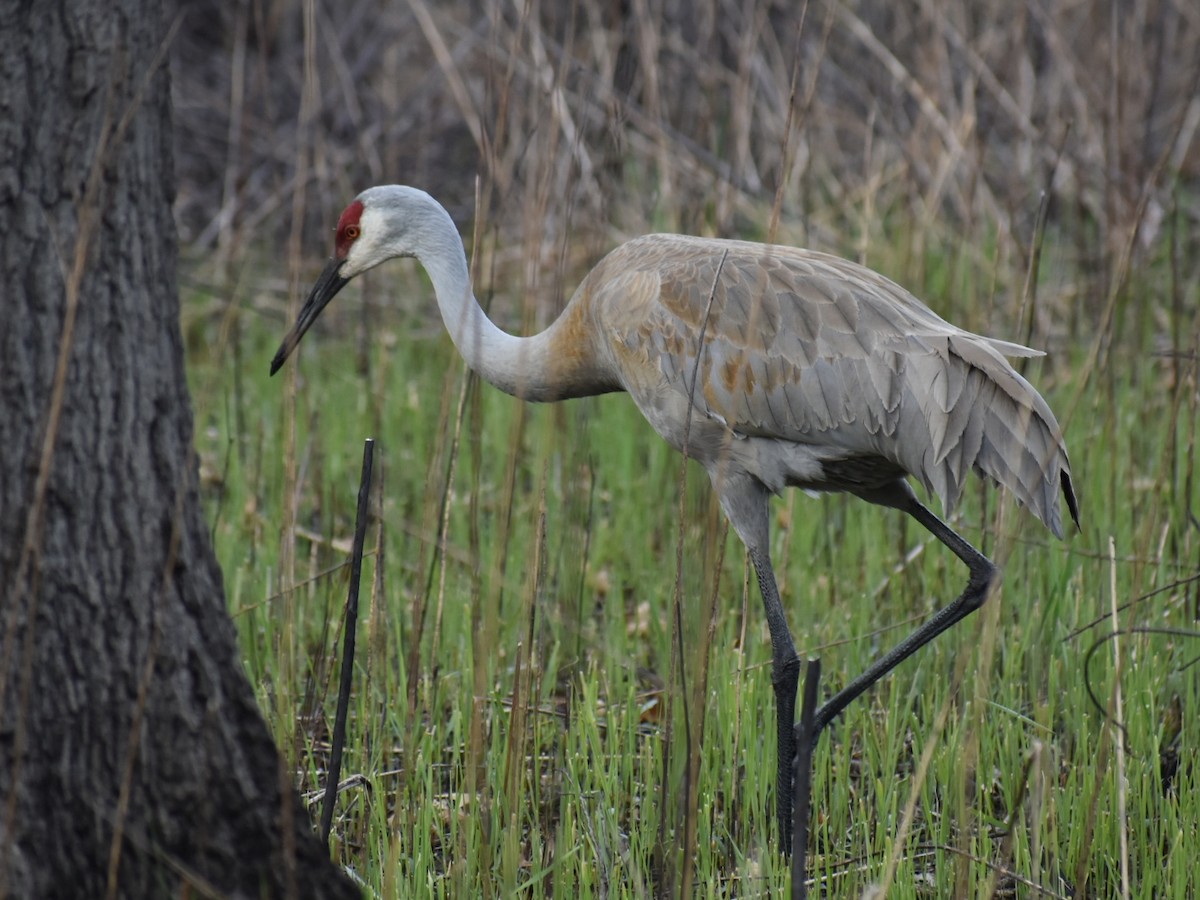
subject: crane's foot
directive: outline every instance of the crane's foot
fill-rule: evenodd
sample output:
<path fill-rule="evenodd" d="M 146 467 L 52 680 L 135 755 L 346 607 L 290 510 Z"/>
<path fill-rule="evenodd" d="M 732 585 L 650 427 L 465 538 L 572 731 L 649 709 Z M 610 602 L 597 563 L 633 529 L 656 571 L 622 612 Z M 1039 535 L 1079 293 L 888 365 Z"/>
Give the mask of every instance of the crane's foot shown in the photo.
<path fill-rule="evenodd" d="M 793 791 L 789 798 L 792 808 L 791 849 L 791 895 L 794 900 L 804 900 L 807 896 L 807 865 L 806 860 L 811 800 L 812 756 L 820 735 L 821 724 L 818 718 L 817 699 L 821 667 L 819 657 L 807 660 L 800 720 L 795 727 L 795 752 L 792 762 L 792 781 Z"/>

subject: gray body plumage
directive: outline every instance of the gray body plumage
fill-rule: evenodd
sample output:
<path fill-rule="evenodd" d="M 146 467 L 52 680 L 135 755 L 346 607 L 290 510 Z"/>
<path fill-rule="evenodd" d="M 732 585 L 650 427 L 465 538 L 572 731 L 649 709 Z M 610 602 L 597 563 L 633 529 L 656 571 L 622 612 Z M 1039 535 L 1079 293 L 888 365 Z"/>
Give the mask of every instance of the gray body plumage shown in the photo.
<path fill-rule="evenodd" d="M 849 491 L 867 497 L 907 473 L 915 477 L 951 511 L 972 468 L 1005 486 L 1058 536 L 1064 535 L 1058 492 L 1065 491 L 1073 507 L 1069 462 L 1057 421 L 1039 394 L 1004 357 L 1041 355 L 1029 348 L 972 334 L 945 321 L 900 286 L 863 266 L 826 254 L 787 247 L 669 235 L 648 235 L 619 246 L 594 268 L 576 294 L 590 312 L 590 331 L 611 356 L 611 367 L 648 420 L 675 448 L 682 448 L 686 428 L 690 454 L 712 471 L 739 470 L 755 477 L 772 493 L 790 485 L 817 491 Z"/>

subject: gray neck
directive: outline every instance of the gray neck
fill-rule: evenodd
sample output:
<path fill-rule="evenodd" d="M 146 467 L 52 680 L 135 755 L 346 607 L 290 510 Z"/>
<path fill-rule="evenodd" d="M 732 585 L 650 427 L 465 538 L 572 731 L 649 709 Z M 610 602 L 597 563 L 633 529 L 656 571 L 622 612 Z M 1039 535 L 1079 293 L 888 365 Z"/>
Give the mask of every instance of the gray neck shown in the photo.
<path fill-rule="evenodd" d="M 519 337 L 506 333 L 489 319 L 474 297 L 463 243 L 452 220 L 443 208 L 431 198 L 416 229 L 418 239 L 415 254 L 430 276 L 444 323 L 456 348 L 470 367 L 491 384 L 508 394 L 536 401 L 554 400 L 568 395 L 551 362 L 557 355 L 553 349 L 559 329 L 556 323 L 542 333 L 529 337 Z"/>

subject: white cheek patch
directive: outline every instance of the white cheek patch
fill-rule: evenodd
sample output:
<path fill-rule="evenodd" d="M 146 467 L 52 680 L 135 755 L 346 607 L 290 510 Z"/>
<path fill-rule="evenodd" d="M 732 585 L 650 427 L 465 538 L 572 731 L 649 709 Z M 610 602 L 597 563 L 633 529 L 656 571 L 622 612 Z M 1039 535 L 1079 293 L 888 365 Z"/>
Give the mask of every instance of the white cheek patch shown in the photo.
<path fill-rule="evenodd" d="M 387 258 L 387 254 L 380 252 L 380 240 L 387 230 L 387 226 L 379 210 L 368 207 L 363 210 L 358 223 L 360 231 L 359 236 L 350 246 L 340 272 L 343 278 L 351 278 L 375 266 Z"/>

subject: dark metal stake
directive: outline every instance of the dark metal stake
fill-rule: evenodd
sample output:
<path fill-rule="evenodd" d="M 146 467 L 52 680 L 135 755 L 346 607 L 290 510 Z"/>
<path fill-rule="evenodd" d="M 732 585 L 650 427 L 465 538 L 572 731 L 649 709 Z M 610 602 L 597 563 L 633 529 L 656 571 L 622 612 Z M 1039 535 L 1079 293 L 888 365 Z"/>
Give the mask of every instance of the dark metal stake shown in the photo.
<path fill-rule="evenodd" d="M 331 744 L 331 753 L 324 796 L 320 830 L 322 841 L 328 844 L 340 774 L 353 672 L 359 590 L 372 475 L 374 439 L 367 438 L 365 443 L 357 506 L 356 523 L 352 549 L 350 581 L 345 615 L 344 638 L 338 698 Z"/>
<path fill-rule="evenodd" d="M 821 664 L 818 657 L 807 660 L 800 720 L 796 729 L 796 746 L 793 761 L 793 838 L 791 858 L 791 895 L 794 900 L 804 900 L 807 896 L 807 880 L 806 857 L 810 815 L 811 793 L 812 757 L 820 732 L 814 729 Z"/>

